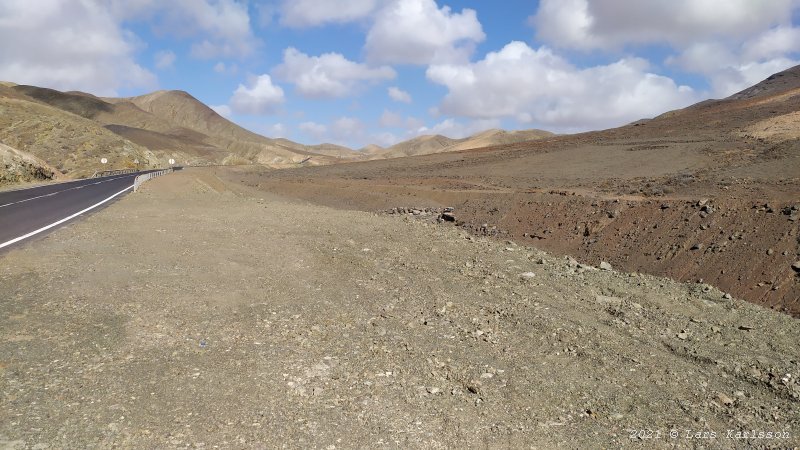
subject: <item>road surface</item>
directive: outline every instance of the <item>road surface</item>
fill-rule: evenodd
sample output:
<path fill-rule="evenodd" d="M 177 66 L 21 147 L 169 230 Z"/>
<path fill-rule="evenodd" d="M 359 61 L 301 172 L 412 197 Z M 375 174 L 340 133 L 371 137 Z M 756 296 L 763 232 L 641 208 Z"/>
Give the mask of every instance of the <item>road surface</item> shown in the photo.
<path fill-rule="evenodd" d="M 32 188 L 5 192 L 0 192 L 0 252 L 15 244 L 36 236 L 40 236 L 57 228 L 63 224 L 108 203 L 132 190 L 135 177 L 149 171 L 141 172 L 46 185 Z"/>

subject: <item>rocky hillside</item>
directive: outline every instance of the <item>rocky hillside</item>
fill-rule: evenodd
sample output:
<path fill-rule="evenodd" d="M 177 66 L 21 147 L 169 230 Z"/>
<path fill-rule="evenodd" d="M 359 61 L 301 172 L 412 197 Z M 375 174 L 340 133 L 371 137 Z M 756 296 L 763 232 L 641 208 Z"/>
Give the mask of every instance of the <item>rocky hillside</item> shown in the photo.
<path fill-rule="evenodd" d="M 62 174 L 40 159 L 34 156 L 0 143 L 0 186 L 28 182 L 47 181 L 59 178 Z"/>
<path fill-rule="evenodd" d="M 155 167 L 159 165 L 159 153 L 137 144 L 105 128 L 98 122 L 69 110 L 65 104 L 61 107 L 48 104 L 26 95 L 24 86 L 0 86 L 0 141 L 11 147 L 35 156 L 69 177 L 88 176 L 103 167 L 99 160 L 104 157 L 109 160 L 108 167 L 120 168 L 135 167 L 138 159 L 140 167 Z M 92 106 L 89 102 L 76 101 L 67 106 L 74 111 L 83 111 L 87 116 Z"/>

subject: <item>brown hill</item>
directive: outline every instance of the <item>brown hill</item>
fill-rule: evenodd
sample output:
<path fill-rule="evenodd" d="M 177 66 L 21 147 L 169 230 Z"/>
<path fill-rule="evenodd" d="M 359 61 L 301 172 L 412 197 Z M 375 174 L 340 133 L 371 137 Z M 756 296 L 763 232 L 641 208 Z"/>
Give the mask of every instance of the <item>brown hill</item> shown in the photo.
<path fill-rule="evenodd" d="M 6 124 L 17 126 L 24 122 L 28 127 L 23 136 L 14 136 L 14 128 L 7 128 L 8 142 L 17 143 L 74 176 L 86 176 L 98 168 L 94 161 L 99 158 L 96 152 L 86 152 L 86 145 L 96 149 L 107 148 L 103 155 L 110 158 L 109 167 L 132 166 L 137 159 L 145 167 L 166 165 L 168 159 L 173 158 L 181 164 L 199 165 L 216 164 L 265 164 L 274 167 L 291 166 L 305 160 L 311 165 L 339 162 L 342 155 L 353 158 L 359 155 L 347 149 L 326 147 L 312 148 L 286 140 L 270 139 L 249 131 L 227 120 L 187 93 L 180 91 L 161 91 L 133 98 L 100 98 L 81 92 L 62 92 L 52 89 L 4 83 L 0 93 L 6 104 Z M 61 121 L 80 123 L 86 133 L 74 132 L 56 142 L 50 141 L 53 127 L 46 125 Z M 73 150 L 69 152 L 55 152 L 52 146 Z M 125 157 L 117 158 L 121 146 L 124 150 Z M 108 143 L 109 139 L 120 141 L 118 145 Z M 41 117 L 42 123 L 36 123 L 36 117 Z M 98 132 L 97 127 L 106 128 Z"/>
<path fill-rule="evenodd" d="M 613 129 L 470 150 L 259 175 L 256 179 L 244 174 L 231 176 L 268 190 L 333 206 L 375 211 L 400 207 L 454 207 L 458 225 L 474 232 L 514 239 L 560 254 L 568 254 L 595 266 L 604 260 L 623 270 L 665 275 L 684 281 L 709 283 L 743 299 L 800 316 L 800 277 L 792 266 L 800 257 L 800 125 L 800 67 L 794 67 L 726 99 L 706 101 L 650 119 Z"/>
<path fill-rule="evenodd" d="M 492 129 L 461 139 L 453 139 L 440 135 L 425 135 L 393 145 L 382 152 L 375 152 L 379 157 L 392 158 L 430 154 L 479 148 L 542 139 L 555 135 L 547 131 L 537 130 L 506 131 L 502 130 Z"/>
<path fill-rule="evenodd" d="M 154 167 L 158 165 L 158 155 L 146 148 L 120 136 L 106 129 L 98 122 L 48 104 L 25 94 L 25 90 L 17 86 L 0 86 L 0 141 L 12 147 L 35 156 L 69 177 L 87 176 L 106 167 L 122 168 L 135 166 L 134 161 L 139 160 L 141 167 Z M 99 160 L 104 157 L 109 160 L 109 166 L 103 166 Z M 69 108 L 78 108 L 81 103 L 77 102 Z"/>

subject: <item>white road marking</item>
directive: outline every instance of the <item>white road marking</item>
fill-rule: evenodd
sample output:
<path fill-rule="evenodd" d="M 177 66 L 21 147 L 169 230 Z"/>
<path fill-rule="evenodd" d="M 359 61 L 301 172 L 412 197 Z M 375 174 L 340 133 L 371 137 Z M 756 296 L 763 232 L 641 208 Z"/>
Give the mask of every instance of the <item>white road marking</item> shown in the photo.
<path fill-rule="evenodd" d="M 126 177 L 125 176 L 121 176 L 119 177 L 105 179 L 101 181 L 93 183 L 83 184 L 79 186 L 74 187 L 65 189 L 51 193 L 38 196 L 18 201 L 0 205 L 0 208 L 30 201 L 37 199 L 51 196 L 72 190 L 80 189 L 87 186 L 96 185 Z"/>
<path fill-rule="evenodd" d="M 107 202 L 133 188 L 132 185 L 99 202 L 65 218 L 46 226 L 11 240 L 4 243 L 0 244 L 0 249 L 47 230 L 59 225 L 70 220 L 95 208 Z"/>

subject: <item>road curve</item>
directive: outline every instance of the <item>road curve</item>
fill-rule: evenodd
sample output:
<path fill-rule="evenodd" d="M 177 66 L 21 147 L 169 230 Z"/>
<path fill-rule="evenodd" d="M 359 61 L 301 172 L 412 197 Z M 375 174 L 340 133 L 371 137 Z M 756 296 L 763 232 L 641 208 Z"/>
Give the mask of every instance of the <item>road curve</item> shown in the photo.
<path fill-rule="evenodd" d="M 35 236 L 40 236 L 57 228 L 63 224 L 110 202 L 131 191 L 136 176 L 150 171 L 141 172 L 46 185 L 33 188 L 4 192 L 0 192 L 0 252 L 12 246 Z"/>

